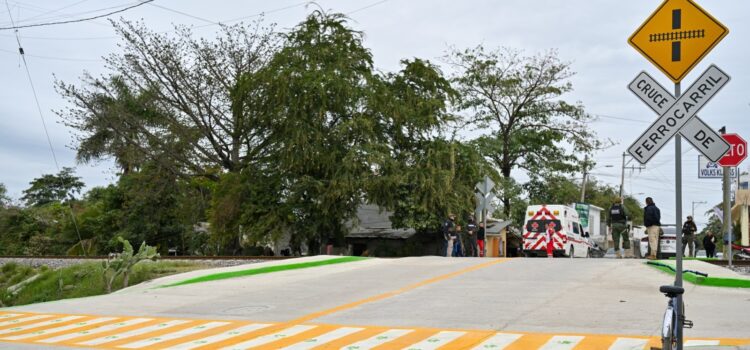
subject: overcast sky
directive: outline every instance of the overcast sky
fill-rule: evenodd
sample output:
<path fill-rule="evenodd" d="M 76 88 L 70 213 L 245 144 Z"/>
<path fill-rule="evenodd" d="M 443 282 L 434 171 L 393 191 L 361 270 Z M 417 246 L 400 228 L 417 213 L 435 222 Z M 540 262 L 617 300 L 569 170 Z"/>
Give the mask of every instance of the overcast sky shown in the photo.
<path fill-rule="evenodd" d="M 562 59 L 572 63 L 574 92 L 564 98 L 572 102 L 581 101 L 588 112 L 600 118 L 590 126 L 602 137 L 617 142 L 615 146 L 596 155 L 597 167 L 592 172 L 600 181 L 619 186 L 622 154 L 657 116 L 625 88 L 639 72 L 645 70 L 671 91 L 673 83 L 626 43 L 627 39 L 661 2 L 657 0 L 616 1 L 612 0 L 318 0 L 318 4 L 325 9 L 349 14 L 354 28 L 365 33 L 365 45 L 372 50 L 377 68 L 384 71 L 396 70 L 401 59 L 416 57 L 438 62 L 449 46 L 465 48 L 482 44 L 488 47 L 506 46 L 523 50 L 529 55 L 555 48 Z M 18 31 L 60 167 L 75 166 L 89 188 L 110 183 L 116 178 L 111 162 L 94 165 L 76 165 L 71 132 L 63 126 L 54 111 L 65 107 L 65 103 L 53 89 L 54 78 L 75 83 L 82 72 L 105 73 L 101 57 L 118 50 L 113 30 L 105 19 L 79 23 L 24 29 Z M 57 172 L 12 31 L 0 31 L 0 180 L 8 187 L 10 195 L 17 198 L 30 180 L 43 174 Z M 700 113 L 703 120 L 715 129 L 723 126 L 750 139 L 750 106 L 748 58 L 750 54 L 750 2 L 742 0 L 703 1 L 698 3 L 731 30 L 730 34 L 682 81 L 684 90 L 713 62 L 731 76 L 732 80 Z M 196 25 L 196 34 L 210 38 L 217 28 L 209 22 L 225 22 L 264 13 L 266 22 L 277 23 L 280 29 L 292 28 L 313 9 L 298 0 L 261 1 L 257 0 L 156 0 L 154 4 L 174 11 L 147 4 L 109 18 L 141 19 L 155 31 L 170 30 L 173 24 Z M 663 222 L 674 223 L 674 146 L 672 141 L 639 172 L 625 172 L 625 191 L 641 199 L 652 196 L 662 211 Z M 8 0 L 13 18 L 17 23 L 26 24 L 89 17 L 136 4 L 136 0 Z M 683 214 L 689 215 L 693 202 L 704 201 L 713 204 L 721 202 L 721 181 L 697 179 L 697 152 L 683 141 Z M 696 221 L 700 224 L 708 220 L 702 214 L 711 206 L 699 203 L 696 207 Z M 4 2 L 0 8 L 0 26 L 10 26 L 10 18 Z"/>

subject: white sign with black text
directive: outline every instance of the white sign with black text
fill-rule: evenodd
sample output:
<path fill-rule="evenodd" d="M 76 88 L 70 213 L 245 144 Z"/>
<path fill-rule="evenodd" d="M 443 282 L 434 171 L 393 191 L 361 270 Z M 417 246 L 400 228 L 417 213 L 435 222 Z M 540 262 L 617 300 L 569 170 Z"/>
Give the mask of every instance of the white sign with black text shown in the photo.
<path fill-rule="evenodd" d="M 693 146 L 710 159 L 716 161 L 729 150 L 729 145 L 721 136 L 695 116 L 702 107 L 730 80 L 729 76 L 713 64 L 683 94 L 677 99 L 647 74 L 643 72 L 629 85 L 629 89 L 660 116 L 628 149 L 628 153 L 632 155 L 640 164 L 645 164 L 679 131 Z"/>
<path fill-rule="evenodd" d="M 698 157 L 698 178 L 707 179 L 721 179 L 723 176 L 723 167 L 716 162 L 713 162 L 700 154 Z M 737 178 L 738 174 L 737 167 L 729 167 L 730 171 L 730 178 Z"/>

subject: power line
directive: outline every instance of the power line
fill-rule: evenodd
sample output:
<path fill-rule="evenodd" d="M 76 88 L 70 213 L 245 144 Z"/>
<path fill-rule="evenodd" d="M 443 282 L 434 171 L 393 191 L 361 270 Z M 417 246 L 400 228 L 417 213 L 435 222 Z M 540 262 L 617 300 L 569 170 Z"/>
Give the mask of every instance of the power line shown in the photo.
<path fill-rule="evenodd" d="M 99 59 L 72 58 L 60 57 L 43 56 L 39 55 L 33 55 L 25 53 L 25 56 L 31 57 L 39 59 L 52 60 L 64 61 L 77 62 L 103 62 L 103 60 Z M 0 49 L 0 52 L 16 55 L 19 53 L 11 50 Z"/>
<path fill-rule="evenodd" d="M 144 0 L 137 4 L 114 11 L 96 16 L 78 19 L 65 21 L 50 22 L 33 24 L 17 26 L 13 25 L 10 27 L 0 27 L 0 30 L 15 30 L 23 28 L 38 27 L 74 23 L 82 22 L 100 18 L 106 17 L 132 9 L 154 1 L 155 0 Z M 10 8 L 6 1 L 6 5 Z"/>
<path fill-rule="evenodd" d="M 354 13 L 362 11 L 369 8 L 377 6 L 390 0 L 382 0 L 371 4 L 354 10 L 346 13 L 348 15 L 354 14 Z"/>
<path fill-rule="evenodd" d="M 30 72 L 18 34 L 18 29 L 15 30 L 16 36 L 16 41 L 18 45 L 19 53 L 23 62 L 26 74 L 31 87 L 35 102 L 42 124 L 47 141 L 58 173 L 60 173 L 60 168 L 47 126 L 33 81 Z M 73 211 L 72 204 L 69 203 L 69 211 L 73 225 L 77 234 L 83 255 L 86 256 L 87 254 L 86 250 L 83 244 L 82 237 Z M 13 19 L 8 0 L 5 0 L 6 6 L 12 25 L 15 26 L 13 23 Z M 59 178 L 63 189 L 65 187 L 62 178 Z"/>
<path fill-rule="evenodd" d="M 165 7 L 166 6 L 157 5 L 159 4 L 150 3 L 151 6 L 155 7 L 171 12 L 195 19 L 212 24 L 217 25 L 222 24 L 219 22 L 212 21 L 201 17 L 196 16 L 180 11 Z"/>

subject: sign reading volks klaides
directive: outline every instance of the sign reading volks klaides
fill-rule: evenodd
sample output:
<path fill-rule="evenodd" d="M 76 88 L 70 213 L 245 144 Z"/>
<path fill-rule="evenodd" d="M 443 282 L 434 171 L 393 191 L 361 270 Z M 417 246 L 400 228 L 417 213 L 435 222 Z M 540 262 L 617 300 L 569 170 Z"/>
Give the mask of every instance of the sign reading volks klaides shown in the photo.
<path fill-rule="evenodd" d="M 712 162 L 705 157 L 699 154 L 698 159 L 698 178 L 707 179 L 721 179 L 723 176 L 723 167 L 716 162 Z M 738 172 L 736 167 L 729 167 L 730 171 L 730 178 L 737 178 Z"/>

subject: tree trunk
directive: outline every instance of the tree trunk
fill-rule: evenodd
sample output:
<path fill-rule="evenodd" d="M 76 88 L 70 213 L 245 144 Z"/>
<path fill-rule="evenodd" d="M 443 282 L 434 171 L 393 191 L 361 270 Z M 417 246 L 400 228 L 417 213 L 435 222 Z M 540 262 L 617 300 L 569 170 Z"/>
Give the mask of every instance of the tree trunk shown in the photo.
<path fill-rule="evenodd" d="M 503 203 L 503 212 L 506 218 L 510 220 L 511 218 L 511 202 L 509 197 L 503 193 L 501 198 Z M 506 179 L 510 179 L 511 169 L 512 168 L 508 165 L 503 165 L 501 168 L 501 172 L 502 176 Z"/>

